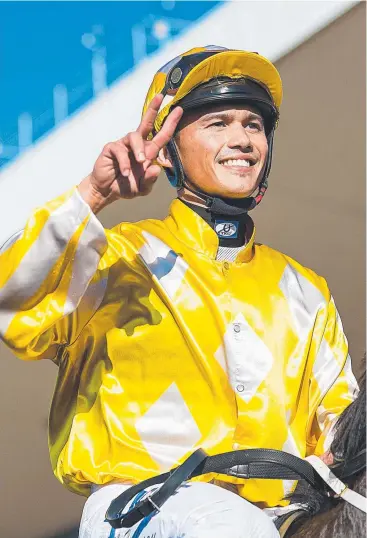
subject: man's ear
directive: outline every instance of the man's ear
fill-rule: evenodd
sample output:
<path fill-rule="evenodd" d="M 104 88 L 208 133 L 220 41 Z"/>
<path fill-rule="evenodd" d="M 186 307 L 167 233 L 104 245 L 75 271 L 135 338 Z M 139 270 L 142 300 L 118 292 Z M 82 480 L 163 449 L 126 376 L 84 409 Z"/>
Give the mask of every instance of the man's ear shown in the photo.
<path fill-rule="evenodd" d="M 173 165 L 168 151 L 166 147 L 165 147 L 161 149 L 160 150 L 157 159 L 158 163 L 164 168 L 173 169 Z"/>

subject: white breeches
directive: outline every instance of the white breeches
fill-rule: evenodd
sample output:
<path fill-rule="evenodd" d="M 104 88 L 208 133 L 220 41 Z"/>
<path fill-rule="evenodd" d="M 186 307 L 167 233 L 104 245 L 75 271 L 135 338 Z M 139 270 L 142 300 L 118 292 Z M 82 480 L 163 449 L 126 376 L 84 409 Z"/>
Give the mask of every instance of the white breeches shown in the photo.
<path fill-rule="evenodd" d="M 105 514 L 110 502 L 126 489 L 126 486 L 117 484 L 105 486 L 93 493 L 87 500 L 84 508 L 80 526 L 79 538 L 254 538 L 279 538 L 279 534 L 270 518 L 261 510 L 236 494 L 213 484 L 198 482 L 190 482 L 182 485 L 175 495 L 171 496 L 162 507 L 160 512 L 152 514 L 136 524 L 130 529 L 112 529 L 110 525 L 104 521 Z M 133 502 L 133 498 L 127 506 L 126 511 Z"/>

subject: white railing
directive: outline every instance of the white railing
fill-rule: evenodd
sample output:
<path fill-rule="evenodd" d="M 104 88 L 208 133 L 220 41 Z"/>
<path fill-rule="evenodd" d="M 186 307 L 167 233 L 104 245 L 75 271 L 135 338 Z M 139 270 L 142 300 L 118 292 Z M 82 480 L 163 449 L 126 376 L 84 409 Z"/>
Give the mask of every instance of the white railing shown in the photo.
<path fill-rule="evenodd" d="M 44 111 L 41 115 L 35 118 L 28 112 L 24 112 L 19 115 L 17 132 L 7 138 L 14 143 L 0 142 L 0 159 L 11 161 L 25 150 L 30 148 L 38 139 L 37 132 L 44 129 L 45 125 L 50 126 L 46 130 L 46 134 L 62 123 L 69 115 L 69 111 L 76 102 L 82 100 L 84 105 L 91 88 L 94 99 L 107 89 L 108 66 L 107 61 L 107 48 L 104 42 L 104 29 L 102 25 L 94 25 L 90 31 L 81 35 L 81 45 L 91 51 L 90 67 L 91 75 L 91 80 L 85 82 L 82 86 L 74 88 L 70 93 L 65 84 L 57 84 L 53 89 L 53 107 Z M 127 30 L 131 35 L 131 39 L 133 54 L 133 65 L 136 66 L 148 57 L 151 49 L 157 50 L 168 43 L 172 37 L 189 26 L 193 21 L 184 19 L 180 19 L 168 16 L 163 17 L 150 14 Z M 168 10 L 174 7 L 175 2 L 165 0 L 161 4 Z M 111 61 L 111 65 L 115 68 L 119 60 Z M 120 48 L 116 46 L 116 51 Z"/>

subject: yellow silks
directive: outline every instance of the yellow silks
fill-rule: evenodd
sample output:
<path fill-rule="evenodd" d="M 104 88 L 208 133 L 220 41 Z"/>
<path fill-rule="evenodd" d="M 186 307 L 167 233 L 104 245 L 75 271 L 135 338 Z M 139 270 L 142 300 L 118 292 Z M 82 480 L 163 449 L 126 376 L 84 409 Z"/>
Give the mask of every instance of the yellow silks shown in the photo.
<path fill-rule="evenodd" d="M 288 257 L 264 245 L 256 245 L 252 220 L 248 221 L 248 243 L 233 263 L 216 261 L 218 238 L 209 225 L 180 201 L 173 201 L 167 219 L 122 224 L 109 231 L 104 229 L 75 189 L 34 212 L 19 240 L 0 254 L 0 335 L 13 352 L 23 359 L 51 358 L 58 366 L 59 372 L 50 414 L 49 446 L 55 476 L 72 491 L 88 496 L 91 484 L 105 484 L 115 480 L 133 484 L 179 464 L 199 446 L 211 454 L 238 449 L 261 447 L 284 450 L 300 456 L 324 452 L 332 423 L 353 398 L 355 385 L 342 326 L 325 280 Z M 220 479 L 237 484 L 239 494 L 262 507 L 279 505 L 295 483 L 265 480 L 239 480 L 231 477 L 207 475 L 202 480 Z"/>

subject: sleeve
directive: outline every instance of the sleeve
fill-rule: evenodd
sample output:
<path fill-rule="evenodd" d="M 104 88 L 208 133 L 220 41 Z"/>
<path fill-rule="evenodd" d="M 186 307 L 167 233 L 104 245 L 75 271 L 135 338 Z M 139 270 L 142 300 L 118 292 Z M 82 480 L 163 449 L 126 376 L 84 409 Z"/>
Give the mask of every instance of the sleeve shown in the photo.
<path fill-rule="evenodd" d="M 351 360 L 348 351 L 348 343 L 344 333 L 342 323 L 332 297 L 322 315 L 322 329 L 316 321 L 315 331 L 319 331 L 319 335 L 316 339 L 315 353 L 310 378 L 309 396 L 310 424 L 307 443 L 308 447 L 307 454 L 321 455 L 327 451 L 333 439 L 333 432 L 336 421 L 345 408 L 355 399 L 358 393 L 358 385 L 352 371 Z"/>
<path fill-rule="evenodd" d="M 55 358 L 59 347 L 73 341 L 96 310 L 102 300 L 106 282 L 105 272 L 99 269 L 99 263 L 108 246 L 104 228 L 75 188 L 36 210 L 29 219 L 24 230 L 6 243 L 0 251 L 0 337 L 15 354 L 23 359 Z"/>

